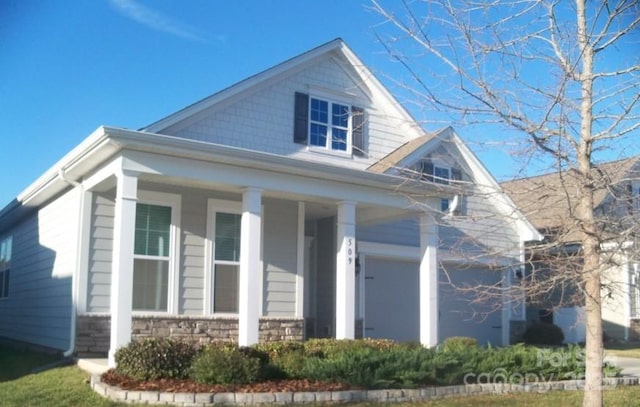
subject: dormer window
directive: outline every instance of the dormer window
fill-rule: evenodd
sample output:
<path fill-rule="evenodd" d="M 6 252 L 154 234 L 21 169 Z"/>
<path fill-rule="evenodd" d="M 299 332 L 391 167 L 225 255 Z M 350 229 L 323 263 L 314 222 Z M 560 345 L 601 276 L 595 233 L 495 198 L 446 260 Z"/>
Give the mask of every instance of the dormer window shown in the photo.
<path fill-rule="evenodd" d="M 350 154 L 357 156 L 365 156 L 364 109 L 341 102 L 322 97 L 311 96 L 303 93 L 295 93 L 294 126 L 294 142 L 307 145 L 311 149 L 323 149 L 327 151 Z"/>
<path fill-rule="evenodd" d="M 449 184 L 450 176 L 450 169 L 444 167 L 434 166 L 434 182 L 436 183 L 445 184 Z"/>
<path fill-rule="evenodd" d="M 310 99 L 310 116 L 309 145 L 339 151 L 346 151 L 350 150 L 350 124 L 350 110 L 348 106 L 339 103 L 313 98 Z"/>
<path fill-rule="evenodd" d="M 462 173 L 460 169 L 447 166 L 434 164 L 433 162 L 426 160 L 422 160 L 417 169 L 420 173 L 421 180 L 447 185 L 452 181 L 460 181 L 462 178 Z"/>

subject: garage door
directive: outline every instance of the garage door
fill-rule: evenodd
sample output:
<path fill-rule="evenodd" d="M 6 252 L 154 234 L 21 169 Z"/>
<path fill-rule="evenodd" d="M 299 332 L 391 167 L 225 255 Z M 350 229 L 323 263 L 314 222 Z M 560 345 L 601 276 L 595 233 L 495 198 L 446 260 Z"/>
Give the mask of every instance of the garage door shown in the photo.
<path fill-rule="evenodd" d="M 399 341 L 419 341 L 419 305 L 418 295 L 419 291 L 417 266 L 415 262 L 389 260 L 367 257 L 365 265 L 365 312 L 364 333 L 365 337 L 378 338 L 387 338 Z"/>
<path fill-rule="evenodd" d="M 439 305 L 440 314 L 439 333 L 440 342 L 447 337 L 458 336 L 474 337 L 482 344 L 490 343 L 496 345 L 502 345 L 502 313 L 489 303 L 474 304 L 472 299 L 476 298 L 472 292 L 463 292 L 457 290 L 447 283 L 449 277 L 453 284 L 460 287 L 464 285 L 492 285 L 500 282 L 500 273 L 489 271 L 485 269 L 465 269 L 446 267 L 446 275 L 441 271 L 440 276 Z"/>
<path fill-rule="evenodd" d="M 364 303 L 365 307 L 364 332 L 365 337 L 393 339 L 399 341 L 419 341 L 419 285 L 418 262 L 402 261 L 367 256 L 365 263 L 365 288 Z M 492 307 L 486 305 L 475 305 L 471 303 L 472 294 L 461 293 L 443 282 L 448 280 L 441 271 L 439 298 L 439 341 L 452 336 L 468 336 L 477 338 L 480 343 L 501 344 L 501 311 L 489 312 Z M 460 284 L 465 281 L 485 284 L 498 282 L 500 275 L 481 269 L 448 269 L 447 273 L 454 284 Z"/>

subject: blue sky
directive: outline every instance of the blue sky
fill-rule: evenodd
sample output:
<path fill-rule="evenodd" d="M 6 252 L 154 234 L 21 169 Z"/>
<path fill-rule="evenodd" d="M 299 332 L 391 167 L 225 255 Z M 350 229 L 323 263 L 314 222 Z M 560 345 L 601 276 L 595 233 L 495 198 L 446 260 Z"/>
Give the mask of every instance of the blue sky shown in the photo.
<path fill-rule="evenodd" d="M 187 1 L 149 0 L 1 0 L 0 5 L 0 176 L 0 208 L 16 196 L 41 174 L 101 124 L 136 129 L 144 126 L 251 75 L 340 36 L 385 84 L 387 77 L 400 75 L 398 69 L 376 39 L 375 32 L 385 30 L 384 19 L 369 9 L 367 0 L 329 0 L 315 1 L 293 0 L 191 0 Z M 515 164 L 504 153 L 505 145 L 482 149 L 470 143 L 496 178 L 504 178 L 514 173 Z M 465 129 L 457 131 L 468 140 Z M 391 93 L 398 91 L 390 84 Z M 420 119 L 421 111 L 413 114 Z"/>

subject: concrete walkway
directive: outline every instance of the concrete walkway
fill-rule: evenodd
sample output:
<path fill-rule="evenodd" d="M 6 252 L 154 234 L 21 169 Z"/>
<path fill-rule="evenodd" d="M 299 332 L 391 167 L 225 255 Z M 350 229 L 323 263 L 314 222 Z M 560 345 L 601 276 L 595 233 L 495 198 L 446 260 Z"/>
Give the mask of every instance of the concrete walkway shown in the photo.
<path fill-rule="evenodd" d="M 101 359 L 93 358 L 82 358 L 77 360 L 77 366 L 81 369 L 92 375 L 100 375 L 108 370 L 108 360 L 105 358 Z"/>
<path fill-rule="evenodd" d="M 609 355 L 605 357 L 605 361 L 609 362 L 615 366 L 622 368 L 622 372 L 621 373 L 623 376 L 638 377 L 640 378 L 640 359 L 636 358 L 625 357 L 621 357 L 613 355 Z"/>

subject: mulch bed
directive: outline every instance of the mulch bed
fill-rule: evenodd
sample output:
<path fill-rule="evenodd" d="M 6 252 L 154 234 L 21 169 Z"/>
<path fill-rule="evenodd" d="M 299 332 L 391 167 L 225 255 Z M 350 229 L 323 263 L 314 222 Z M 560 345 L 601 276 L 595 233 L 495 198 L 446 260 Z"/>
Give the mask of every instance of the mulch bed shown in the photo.
<path fill-rule="evenodd" d="M 336 383 L 329 383 L 314 381 L 310 381 L 305 379 L 270 381 L 250 384 L 238 385 L 211 385 L 199 383 L 190 380 L 168 379 L 164 379 L 145 381 L 136 380 L 116 374 L 112 369 L 102 375 L 102 382 L 126 390 L 155 391 L 173 393 L 209 393 L 242 392 L 251 393 L 268 392 L 272 393 L 281 392 L 301 392 L 334 391 L 348 390 L 352 388 L 346 384 Z"/>

